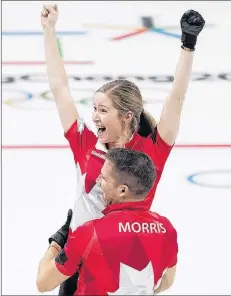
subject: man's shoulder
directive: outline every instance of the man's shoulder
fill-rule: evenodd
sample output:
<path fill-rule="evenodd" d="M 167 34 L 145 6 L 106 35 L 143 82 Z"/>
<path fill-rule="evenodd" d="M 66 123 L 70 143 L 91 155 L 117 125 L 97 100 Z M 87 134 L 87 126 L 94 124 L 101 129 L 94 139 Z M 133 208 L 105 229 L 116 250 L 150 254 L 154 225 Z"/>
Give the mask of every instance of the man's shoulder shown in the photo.
<path fill-rule="evenodd" d="M 117 211 L 112 211 L 109 213 L 98 219 L 94 219 L 92 222 L 93 227 L 96 228 L 109 228 L 113 226 L 114 225 L 118 225 L 119 222 L 128 221 L 134 219 L 132 218 L 133 216 L 135 211 L 125 210 L 115 210 Z M 89 225 L 88 227 L 90 227 Z"/>
<path fill-rule="evenodd" d="M 149 211 L 150 216 L 152 216 L 154 220 L 159 221 L 159 222 L 164 224 L 164 226 L 169 230 L 167 231 L 172 231 L 172 232 L 176 231 L 175 228 L 169 218 L 158 213 L 157 212 Z"/>
<path fill-rule="evenodd" d="M 112 211 L 109 213 L 108 213 L 102 217 L 98 219 L 93 220 L 93 224 L 96 226 L 97 225 L 101 225 L 102 223 L 102 225 L 106 223 L 115 222 L 124 217 L 127 211 L 121 210 L 115 210 L 117 211 Z"/>
<path fill-rule="evenodd" d="M 85 223 L 81 225 L 76 228 L 70 228 L 70 234 L 74 236 L 78 236 L 84 234 L 82 233 L 87 234 L 92 234 L 94 227 L 94 220 L 89 220 L 91 221 L 85 222 Z"/>

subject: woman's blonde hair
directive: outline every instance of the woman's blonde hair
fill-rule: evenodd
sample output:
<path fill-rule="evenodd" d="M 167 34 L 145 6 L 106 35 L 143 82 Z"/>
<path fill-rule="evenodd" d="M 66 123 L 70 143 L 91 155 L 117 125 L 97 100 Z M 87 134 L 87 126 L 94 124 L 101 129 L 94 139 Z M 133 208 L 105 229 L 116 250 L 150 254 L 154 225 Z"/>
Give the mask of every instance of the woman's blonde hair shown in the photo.
<path fill-rule="evenodd" d="M 129 110 L 134 114 L 131 125 L 132 132 L 137 131 L 141 136 L 146 137 L 150 135 L 155 142 L 156 130 L 156 122 L 149 112 L 145 111 L 143 107 L 143 102 L 140 90 L 133 82 L 126 80 L 120 79 L 122 80 L 115 80 L 105 84 L 95 92 L 101 92 L 105 94 L 110 98 L 112 102 L 114 107 L 118 110 L 121 115 L 125 115 Z"/>

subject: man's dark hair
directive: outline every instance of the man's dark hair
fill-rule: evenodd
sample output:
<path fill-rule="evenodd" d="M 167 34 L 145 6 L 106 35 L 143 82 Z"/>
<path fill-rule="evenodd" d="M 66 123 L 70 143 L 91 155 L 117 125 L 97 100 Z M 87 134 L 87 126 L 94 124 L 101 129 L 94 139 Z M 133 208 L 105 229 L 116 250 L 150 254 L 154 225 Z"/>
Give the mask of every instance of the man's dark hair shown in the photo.
<path fill-rule="evenodd" d="M 114 149 L 110 149 L 106 155 L 106 159 L 113 163 L 115 170 L 115 180 L 117 184 L 122 184 L 127 185 L 134 198 L 138 197 L 145 197 L 152 187 L 154 183 L 156 176 L 156 172 L 152 161 L 146 154 L 139 152 L 123 148 L 118 148 Z"/>

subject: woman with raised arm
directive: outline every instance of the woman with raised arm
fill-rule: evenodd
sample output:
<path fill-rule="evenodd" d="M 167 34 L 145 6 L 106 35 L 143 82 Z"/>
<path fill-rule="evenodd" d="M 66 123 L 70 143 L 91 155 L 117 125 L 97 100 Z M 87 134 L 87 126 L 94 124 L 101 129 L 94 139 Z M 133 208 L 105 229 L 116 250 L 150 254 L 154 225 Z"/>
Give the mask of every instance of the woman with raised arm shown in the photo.
<path fill-rule="evenodd" d="M 58 48 L 55 26 L 58 18 L 58 10 L 56 5 L 45 5 L 41 13 L 41 20 L 44 32 L 45 52 L 48 78 L 53 96 L 55 100 L 66 138 L 69 142 L 77 168 L 77 196 L 71 226 L 72 231 L 85 222 L 103 215 L 104 205 L 101 190 L 96 181 L 101 173 L 101 169 L 105 159 L 105 154 L 109 149 L 123 147 L 140 151 L 145 153 L 151 157 L 155 166 L 157 177 L 154 185 L 142 205 L 149 209 L 154 198 L 156 190 L 166 162 L 178 134 L 183 103 L 188 86 L 193 62 L 193 58 L 197 37 L 203 28 L 205 23 L 203 18 L 198 12 L 191 10 L 184 13 L 181 19 L 182 41 L 182 47 L 171 90 L 164 104 L 159 123 L 154 120 L 143 107 L 143 101 L 139 88 L 133 83 L 127 80 L 117 80 L 109 82 L 98 89 L 93 95 L 93 121 L 97 129 L 97 136 L 87 127 L 77 110 L 69 91 L 68 80 Z M 61 287 L 60 295 L 71 286 L 67 283 Z M 121 192 L 122 201 L 124 192 Z"/>

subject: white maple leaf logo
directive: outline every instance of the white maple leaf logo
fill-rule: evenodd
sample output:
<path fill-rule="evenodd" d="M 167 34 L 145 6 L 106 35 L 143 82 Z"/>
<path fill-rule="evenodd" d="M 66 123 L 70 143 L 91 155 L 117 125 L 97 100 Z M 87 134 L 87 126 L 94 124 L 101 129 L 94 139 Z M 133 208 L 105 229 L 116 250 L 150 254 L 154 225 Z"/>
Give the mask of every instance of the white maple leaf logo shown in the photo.
<path fill-rule="evenodd" d="M 131 267 L 126 265 L 127 264 L 120 263 L 120 269 L 119 288 L 117 291 L 113 292 L 108 292 L 108 295 L 154 295 L 154 275 L 153 268 L 151 262 L 149 262 L 149 263 L 143 270 L 139 271 Z"/>
<path fill-rule="evenodd" d="M 85 183 L 86 173 L 82 174 L 79 164 L 77 162 L 76 166 L 77 172 L 77 190 L 75 199 L 72 220 L 70 226 L 73 232 L 77 227 L 82 225 L 86 222 L 103 217 L 102 211 L 103 211 L 105 207 L 104 202 L 102 189 L 100 188 L 99 184 L 96 183 L 87 195 L 85 188 Z"/>

